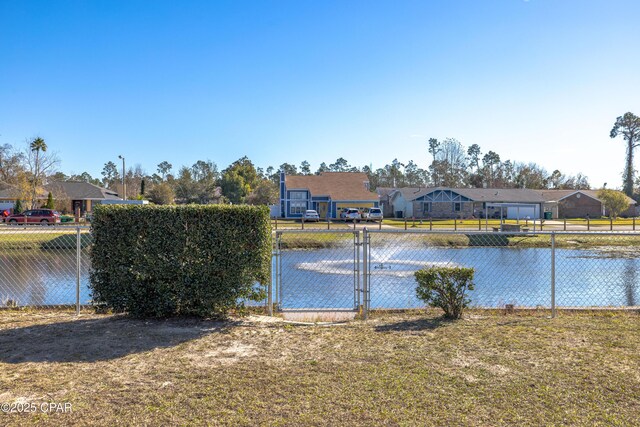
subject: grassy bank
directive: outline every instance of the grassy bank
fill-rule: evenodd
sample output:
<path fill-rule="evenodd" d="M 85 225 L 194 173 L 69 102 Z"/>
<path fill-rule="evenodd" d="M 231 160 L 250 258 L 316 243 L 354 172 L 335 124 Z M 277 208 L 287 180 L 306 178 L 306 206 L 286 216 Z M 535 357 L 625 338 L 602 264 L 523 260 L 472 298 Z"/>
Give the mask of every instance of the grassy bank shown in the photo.
<path fill-rule="evenodd" d="M 393 246 L 411 248 L 434 247 L 474 247 L 472 246 L 535 248 L 551 247 L 551 238 L 549 234 L 511 234 L 490 232 L 486 233 L 454 233 L 415 234 L 407 233 L 385 233 L 373 234 L 371 240 L 372 247 Z M 576 233 L 572 234 L 556 234 L 555 239 L 556 248 L 568 248 L 585 249 L 603 247 L 640 247 L 640 236 L 626 235 L 590 235 Z M 348 232 L 327 234 L 317 233 L 282 233 L 281 249 L 317 249 L 345 246 L 353 243 L 353 234 Z"/>
<path fill-rule="evenodd" d="M 78 320 L 69 314 L 37 312 L 0 312 L 0 402 L 71 403 L 71 414 L 0 414 L 3 425 L 179 425 L 483 425 L 635 425 L 640 411 L 640 317 L 633 313 L 562 313 L 556 320 L 533 314 L 505 315 L 471 311 L 465 320 L 453 323 L 445 322 L 431 314 L 377 315 L 370 320 L 335 327 L 301 326 L 248 320 L 226 323 L 192 320 L 145 321 L 113 316 L 82 315 Z"/>
<path fill-rule="evenodd" d="M 43 230 L 27 229 L 29 230 L 9 228 L 0 230 L 0 250 L 10 251 L 13 250 L 55 249 L 76 249 L 76 230 L 68 230 L 60 231 L 43 227 Z M 83 248 L 88 246 L 91 242 L 91 235 L 86 231 L 81 232 L 81 244 Z"/>

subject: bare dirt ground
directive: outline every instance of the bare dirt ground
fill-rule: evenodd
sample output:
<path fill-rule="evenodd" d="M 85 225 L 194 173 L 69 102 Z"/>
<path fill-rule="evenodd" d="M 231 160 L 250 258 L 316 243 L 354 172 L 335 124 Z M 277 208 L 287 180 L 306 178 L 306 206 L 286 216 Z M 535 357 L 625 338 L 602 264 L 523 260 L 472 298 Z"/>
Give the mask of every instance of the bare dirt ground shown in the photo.
<path fill-rule="evenodd" d="M 369 321 L 353 321 L 337 326 L 305 326 L 257 316 L 224 322 L 190 319 L 142 320 L 119 316 L 47 311 L 1 311 L 0 316 L 0 403 L 16 405 L 70 404 L 71 412 L 0 413 L 0 425 L 451 425 L 639 425 L 640 417 L 640 315 L 636 312 L 561 313 L 557 319 L 549 319 L 544 312 L 505 314 L 472 310 L 461 322 L 445 322 L 434 313 L 374 314 Z"/>

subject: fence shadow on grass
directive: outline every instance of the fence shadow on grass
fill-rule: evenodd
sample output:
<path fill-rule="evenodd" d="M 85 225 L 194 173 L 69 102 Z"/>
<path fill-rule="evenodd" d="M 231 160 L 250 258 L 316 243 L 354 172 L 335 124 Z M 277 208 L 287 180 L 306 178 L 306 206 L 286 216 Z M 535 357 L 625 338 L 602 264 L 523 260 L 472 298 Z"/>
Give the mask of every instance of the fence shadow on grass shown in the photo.
<path fill-rule="evenodd" d="M 441 327 L 449 325 L 455 322 L 455 321 L 441 317 L 435 318 L 422 318 L 410 320 L 406 320 L 394 323 L 390 323 L 376 326 L 375 328 L 376 332 L 395 332 L 418 331 L 423 331 L 434 330 Z"/>
<path fill-rule="evenodd" d="M 93 362 L 110 360 L 159 348 L 167 348 L 214 333 L 223 333 L 236 324 L 231 322 L 218 322 L 193 319 L 178 319 L 152 320 L 134 319 L 123 316 L 117 316 L 101 319 L 91 319 L 35 325 L 12 329 L 0 329 L 0 362 L 9 363 L 42 362 Z"/>

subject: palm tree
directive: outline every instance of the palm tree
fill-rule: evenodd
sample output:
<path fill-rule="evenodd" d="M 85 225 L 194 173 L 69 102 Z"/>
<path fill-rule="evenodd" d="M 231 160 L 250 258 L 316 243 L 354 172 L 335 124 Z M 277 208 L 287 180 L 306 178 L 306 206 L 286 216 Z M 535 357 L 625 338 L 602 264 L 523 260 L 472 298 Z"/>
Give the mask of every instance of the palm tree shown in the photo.
<path fill-rule="evenodd" d="M 37 189 L 38 181 L 40 173 L 40 162 L 39 155 L 41 151 L 46 153 L 47 147 L 46 143 L 43 138 L 37 137 L 30 144 L 30 150 L 35 153 L 34 175 L 33 180 L 32 200 L 31 207 L 32 209 L 36 208 L 37 196 Z"/>

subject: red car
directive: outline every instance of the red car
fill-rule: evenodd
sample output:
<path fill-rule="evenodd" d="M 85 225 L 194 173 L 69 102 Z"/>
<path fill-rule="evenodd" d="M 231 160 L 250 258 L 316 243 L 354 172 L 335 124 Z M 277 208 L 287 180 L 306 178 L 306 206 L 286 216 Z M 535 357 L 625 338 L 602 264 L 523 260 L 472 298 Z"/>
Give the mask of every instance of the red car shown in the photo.
<path fill-rule="evenodd" d="M 3 220 L 7 223 L 14 224 L 24 223 L 31 224 L 38 223 L 44 225 L 60 223 L 60 215 L 56 211 L 49 209 L 35 209 L 33 210 L 28 210 L 22 213 L 10 215 Z"/>

